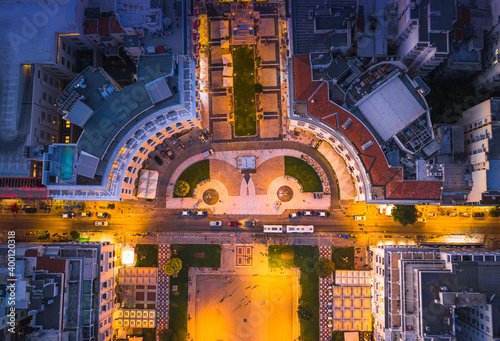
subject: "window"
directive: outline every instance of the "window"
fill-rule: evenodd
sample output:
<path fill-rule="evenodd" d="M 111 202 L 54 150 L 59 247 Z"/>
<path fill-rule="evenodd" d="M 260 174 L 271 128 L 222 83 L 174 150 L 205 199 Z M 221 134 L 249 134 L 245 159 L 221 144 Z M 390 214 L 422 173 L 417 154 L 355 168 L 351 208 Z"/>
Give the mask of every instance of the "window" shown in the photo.
<path fill-rule="evenodd" d="M 47 116 L 48 121 L 51 122 L 52 121 L 52 117 L 49 113 Z"/>
<path fill-rule="evenodd" d="M 65 65 L 66 62 L 64 57 L 61 57 L 61 64 L 64 65 Z"/>
<path fill-rule="evenodd" d="M 41 113 L 41 119 L 44 120 L 45 120 L 46 116 L 46 114 L 43 110 Z"/>
<path fill-rule="evenodd" d="M 53 103 L 53 99 L 52 96 L 49 95 L 48 97 L 48 101 L 51 105 Z"/>
<path fill-rule="evenodd" d="M 45 135 L 45 132 L 42 130 L 40 130 L 40 138 L 42 138 L 43 139 Z"/>
<path fill-rule="evenodd" d="M 51 138 L 51 134 L 47 132 L 46 137 L 48 141 L 49 139 L 49 142 Z"/>
<path fill-rule="evenodd" d="M 66 63 L 66 67 L 69 69 L 71 69 L 71 65 L 70 61 L 67 61 Z"/>
<path fill-rule="evenodd" d="M 66 50 L 66 44 L 64 41 L 62 44 L 62 48 L 65 52 Z"/>
<path fill-rule="evenodd" d="M 42 93 L 42 100 L 46 101 L 47 100 L 47 96 L 46 93 Z"/>
<path fill-rule="evenodd" d="M 65 126 L 66 128 L 70 128 L 71 124 L 71 122 L 69 121 L 65 121 Z"/>
<path fill-rule="evenodd" d="M 54 83 L 54 81 L 52 77 L 49 77 L 49 83 L 52 87 Z"/>
<path fill-rule="evenodd" d="M 55 81 L 54 84 L 55 87 L 59 89 L 59 82 L 57 81 Z"/>
<path fill-rule="evenodd" d="M 43 74 L 43 81 L 46 82 L 48 81 L 48 77 L 47 74 Z"/>
<path fill-rule="evenodd" d="M 56 136 L 54 135 L 53 134 L 51 140 L 53 143 L 56 142 Z"/>
<path fill-rule="evenodd" d="M 70 142 L 70 137 L 69 136 L 65 136 L 65 141 L 63 142 L 68 143 Z"/>
<path fill-rule="evenodd" d="M 67 50 L 68 54 L 71 54 L 71 47 L 68 46 Z"/>
<path fill-rule="evenodd" d="M 57 123 L 57 118 L 58 117 L 54 116 L 52 118 L 52 124 L 56 125 Z"/>

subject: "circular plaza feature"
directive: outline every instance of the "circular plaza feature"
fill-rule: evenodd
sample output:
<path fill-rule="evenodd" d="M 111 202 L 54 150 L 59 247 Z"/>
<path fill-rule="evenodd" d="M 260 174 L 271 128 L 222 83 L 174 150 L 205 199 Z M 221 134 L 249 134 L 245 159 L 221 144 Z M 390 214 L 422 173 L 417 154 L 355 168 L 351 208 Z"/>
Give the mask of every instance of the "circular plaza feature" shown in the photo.
<path fill-rule="evenodd" d="M 203 201 L 208 205 L 212 205 L 216 204 L 219 200 L 219 194 L 216 190 L 212 189 L 207 189 L 203 194 Z"/>
<path fill-rule="evenodd" d="M 277 196 L 280 201 L 282 202 L 286 202 L 290 201 L 293 197 L 293 189 L 288 186 L 281 186 L 278 190 L 277 192 Z"/>

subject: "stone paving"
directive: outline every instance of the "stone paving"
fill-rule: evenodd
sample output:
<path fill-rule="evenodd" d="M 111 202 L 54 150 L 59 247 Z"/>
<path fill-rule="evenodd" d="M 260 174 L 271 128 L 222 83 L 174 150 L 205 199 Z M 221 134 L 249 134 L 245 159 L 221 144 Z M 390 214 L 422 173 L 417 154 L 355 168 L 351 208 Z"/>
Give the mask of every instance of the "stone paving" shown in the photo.
<path fill-rule="evenodd" d="M 166 275 L 163 269 L 164 265 L 169 261 L 170 257 L 170 244 L 159 244 L 158 250 L 158 254 L 157 291 L 157 304 L 156 308 L 157 316 L 157 333 L 163 329 L 168 329 L 169 323 L 168 317 L 169 311 L 169 281 L 170 277 Z"/>
<path fill-rule="evenodd" d="M 209 209 L 215 214 L 230 214 L 281 215 L 288 209 L 328 210 L 331 203 L 330 195 L 325 195 L 321 198 L 315 199 L 313 193 L 302 193 L 300 184 L 293 179 L 284 177 L 284 171 L 281 176 L 273 178 L 267 176 L 264 169 L 260 168 L 260 173 L 264 173 L 264 181 L 252 180 L 261 176 L 259 172 L 251 175 L 248 183 L 235 167 L 237 156 L 255 155 L 257 159 L 257 169 L 267 161 L 277 157 L 281 158 L 285 155 L 301 158 L 302 154 L 299 150 L 281 149 L 279 150 L 239 151 L 232 151 L 218 152 L 211 157 L 211 181 L 203 183 L 196 188 L 194 197 L 188 198 L 173 198 L 173 185 L 177 179 L 188 166 L 202 159 L 200 155 L 196 155 L 188 159 L 177 168 L 172 175 L 170 184 L 167 188 L 166 207 L 173 209 Z M 276 195 L 278 188 L 284 185 L 291 186 L 295 196 L 290 201 L 277 206 L 278 200 Z M 204 190 L 213 189 L 219 193 L 219 202 L 214 205 L 205 205 L 202 197 Z"/>
<path fill-rule="evenodd" d="M 265 87 L 263 88 L 272 87 L 276 87 L 278 84 L 279 75 L 278 74 L 278 69 L 274 67 L 267 67 L 260 69 L 258 72 L 258 81 Z"/>
<path fill-rule="evenodd" d="M 319 294 L 320 334 L 320 341 L 327 341 L 331 340 L 331 327 L 328 325 L 331 324 L 331 319 L 332 313 L 330 312 L 332 309 L 331 303 L 332 291 L 331 287 L 333 283 L 332 284 L 331 278 L 319 278 Z M 324 257 L 332 260 L 332 250 L 330 246 L 321 246 L 319 249 L 320 258 Z"/>
<path fill-rule="evenodd" d="M 343 200 L 353 200 L 355 196 L 355 191 L 352 177 L 348 170 L 345 162 L 332 147 L 329 143 L 323 142 L 318 149 L 318 150 L 329 162 L 335 172 L 339 183 L 340 193 L 340 198 Z"/>

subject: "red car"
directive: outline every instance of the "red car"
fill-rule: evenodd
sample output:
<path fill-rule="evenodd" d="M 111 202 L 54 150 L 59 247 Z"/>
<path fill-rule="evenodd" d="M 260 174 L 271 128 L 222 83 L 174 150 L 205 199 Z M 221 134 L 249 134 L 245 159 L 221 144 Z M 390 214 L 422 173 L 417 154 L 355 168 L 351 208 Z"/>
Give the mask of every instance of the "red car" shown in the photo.
<path fill-rule="evenodd" d="M 237 227 L 241 226 L 241 223 L 237 221 L 230 221 L 228 224 L 229 227 Z"/>

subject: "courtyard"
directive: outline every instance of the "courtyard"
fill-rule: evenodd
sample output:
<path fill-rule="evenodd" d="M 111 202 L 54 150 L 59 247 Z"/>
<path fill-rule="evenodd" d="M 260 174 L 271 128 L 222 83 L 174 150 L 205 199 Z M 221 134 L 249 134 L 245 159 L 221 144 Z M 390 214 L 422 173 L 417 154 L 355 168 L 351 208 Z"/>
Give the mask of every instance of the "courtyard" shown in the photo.
<path fill-rule="evenodd" d="M 297 285 L 297 277 L 292 275 L 279 275 L 257 276 L 241 274 L 219 275 L 202 274 L 196 277 L 197 290 L 195 308 L 196 340 L 204 341 L 231 340 L 289 341 L 295 339 L 293 326 L 296 320 Z"/>

